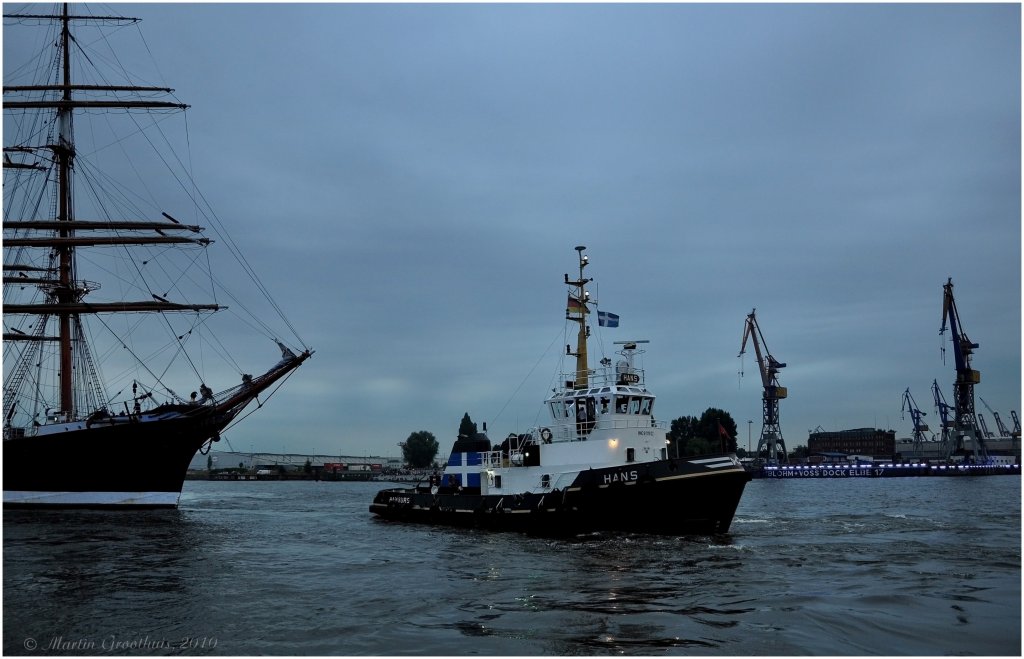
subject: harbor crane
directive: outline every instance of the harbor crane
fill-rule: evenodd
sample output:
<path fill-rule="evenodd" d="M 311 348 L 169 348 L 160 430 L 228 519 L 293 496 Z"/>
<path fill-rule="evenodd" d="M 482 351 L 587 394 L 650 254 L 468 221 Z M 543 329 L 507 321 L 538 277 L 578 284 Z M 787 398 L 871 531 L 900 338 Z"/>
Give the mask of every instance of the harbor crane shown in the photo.
<path fill-rule="evenodd" d="M 1011 410 L 1010 414 L 1012 419 L 1014 423 L 1014 428 L 1012 436 L 1019 439 L 1021 435 L 1021 423 L 1015 410 Z"/>
<path fill-rule="evenodd" d="M 971 368 L 971 355 L 980 345 L 972 342 L 964 332 L 954 297 L 951 276 L 944 286 L 943 308 L 940 335 L 944 335 L 948 326 L 952 340 L 956 372 L 956 379 L 954 383 L 954 428 L 956 445 L 955 449 L 959 454 L 965 447 L 965 439 L 971 439 L 975 460 L 987 461 L 987 449 L 983 435 L 979 433 L 974 402 L 974 386 L 980 382 L 980 372 Z"/>
<path fill-rule="evenodd" d="M 982 436 L 989 439 L 993 439 L 994 435 L 988 428 L 987 424 L 982 413 L 978 412 L 977 417 L 981 433 Z"/>
<path fill-rule="evenodd" d="M 999 414 L 996 412 L 979 396 L 981 402 L 994 418 L 999 433 L 999 437 L 1010 437 L 1011 433 L 1001 420 Z"/>
<path fill-rule="evenodd" d="M 763 421 L 762 432 L 758 442 L 756 455 L 760 457 L 764 448 L 769 464 L 788 462 L 787 452 L 779 423 L 779 400 L 786 398 L 788 393 L 786 387 L 779 386 L 778 371 L 787 365 L 779 362 L 769 353 L 755 315 L 757 309 L 753 309 L 751 313 L 746 317 L 740 351 L 738 357 L 742 357 L 749 338 L 753 343 L 763 385 Z"/>
<path fill-rule="evenodd" d="M 941 437 L 943 457 L 948 458 L 954 447 L 953 434 L 953 423 L 951 415 L 952 407 L 947 404 L 936 380 L 933 380 L 932 390 L 935 407 L 941 421 Z"/>
<path fill-rule="evenodd" d="M 903 394 L 903 403 L 901 413 L 901 418 L 905 418 L 905 414 L 909 412 L 913 425 L 913 431 L 914 449 L 915 453 L 920 454 L 921 446 L 922 442 L 926 441 L 925 432 L 929 431 L 929 426 L 921 418 L 927 415 L 919 409 L 908 387 Z"/>

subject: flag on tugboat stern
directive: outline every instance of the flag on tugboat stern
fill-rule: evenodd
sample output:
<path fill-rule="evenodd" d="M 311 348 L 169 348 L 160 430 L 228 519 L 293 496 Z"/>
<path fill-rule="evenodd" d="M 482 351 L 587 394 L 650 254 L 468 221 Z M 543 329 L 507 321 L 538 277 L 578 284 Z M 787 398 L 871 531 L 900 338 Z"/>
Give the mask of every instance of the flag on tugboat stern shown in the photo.
<path fill-rule="evenodd" d="M 598 310 L 598 322 L 599 326 L 608 327 L 619 327 L 619 315 L 612 313 Z"/>

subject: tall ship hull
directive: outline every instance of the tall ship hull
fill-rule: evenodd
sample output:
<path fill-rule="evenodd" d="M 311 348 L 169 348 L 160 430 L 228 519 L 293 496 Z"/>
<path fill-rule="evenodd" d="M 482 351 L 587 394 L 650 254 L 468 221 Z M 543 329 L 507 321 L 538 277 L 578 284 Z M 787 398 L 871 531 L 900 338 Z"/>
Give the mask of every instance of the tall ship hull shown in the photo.
<path fill-rule="evenodd" d="M 173 507 L 177 505 L 188 465 L 194 455 L 209 439 L 212 425 L 218 425 L 213 418 L 193 421 L 164 422 L 146 431 L 143 439 L 137 427 L 124 426 L 83 430 L 40 437 L 13 439 L 4 443 L 4 507 Z M 59 462 L 46 456 L 60 456 Z"/>
<path fill-rule="evenodd" d="M 670 456 L 666 424 L 654 418 L 655 395 L 647 388 L 640 358 L 643 340 L 619 342 L 621 360 L 602 359 L 600 369 L 589 368 L 587 344 L 591 301 L 583 271 L 590 261 L 579 246 L 579 278 L 564 277 L 570 288 L 565 320 L 578 325 L 576 350 L 567 345 L 566 354 L 575 358 L 575 369 L 561 375 L 561 385 L 544 401 L 550 423 L 492 445 L 485 432 L 460 436 L 454 444 L 443 472 L 412 488 L 391 488 L 380 491 L 369 506 L 370 512 L 384 520 L 519 531 L 549 535 L 579 534 L 594 531 L 631 531 L 670 534 L 727 533 L 749 477 L 732 450 L 701 456 Z M 611 317 L 617 327 L 618 316 L 597 313 L 600 323 Z"/>
<path fill-rule="evenodd" d="M 217 302 L 193 302 L 192 294 L 242 301 L 236 292 L 222 291 L 206 250 L 213 243 L 202 226 L 180 222 L 170 213 L 211 220 L 219 240 L 232 241 L 198 189 L 181 155 L 162 153 L 148 161 L 146 152 L 169 143 L 169 115 L 182 113 L 189 107 L 173 98 L 173 89 L 139 85 L 117 78 L 128 70 L 116 55 L 90 56 L 86 44 L 114 44 L 107 38 L 138 19 L 79 12 L 64 4 L 53 14 L 4 14 L 18 24 L 53 27 L 45 46 L 54 52 L 5 69 L 4 123 L 3 308 L 4 327 L 3 473 L 4 507 L 176 507 L 189 463 L 197 451 L 207 451 L 253 402 L 263 403 L 312 352 L 302 346 L 293 351 L 270 328 L 271 314 L 243 308 L 282 358 L 260 375 L 242 373 L 229 349 L 234 340 L 215 337 L 216 312 L 228 308 Z M 157 182 L 146 180 L 142 195 L 117 179 L 126 159 L 131 180 L 159 171 Z M 230 250 L 241 266 L 247 291 L 266 291 L 237 250 Z M 106 111 L 110 120 L 91 123 L 83 139 L 76 139 L 76 125 Z M 236 383 L 216 393 L 205 383 L 230 375 Z M 100 29 L 99 37 L 78 30 Z M 110 70 L 97 68 L 114 60 Z M 122 126 L 114 118 L 131 118 Z"/>
<path fill-rule="evenodd" d="M 22 428 L 7 427 L 3 448 L 4 507 L 84 507 L 153 508 L 177 506 L 189 464 L 197 451 L 206 450 L 220 438 L 219 434 L 259 394 L 300 365 L 311 353 L 286 357 L 270 372 L 223 396 L 223 403 L 164 404 L 149 411 L 118 415 L 94 414 L 85 420 L 50 424 L 31 429 L 35 434 L 27 435 Z"/>

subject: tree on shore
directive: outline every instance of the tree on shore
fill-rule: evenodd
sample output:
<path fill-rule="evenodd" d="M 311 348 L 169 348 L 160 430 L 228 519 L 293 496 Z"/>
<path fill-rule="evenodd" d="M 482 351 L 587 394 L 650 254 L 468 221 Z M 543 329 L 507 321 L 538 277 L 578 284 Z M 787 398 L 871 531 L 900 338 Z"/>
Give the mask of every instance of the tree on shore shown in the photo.
<path fill-rule="evenodd" d="M 672 421 L 666 437 L 669 441 L 668 452 L 670 457 L 736 451 L 736 424 L 729 413 L 717 408 L 708 408 L 699 418 L 691 416 L 680 417 Z"/>
<path fill-rule="evenodd" d="M 413 468 L 426 468 L 432 464 L 438 452 L 439 444 L 433 434 L 427 431 L 416 431 L 411 434 L 405 442 L 401 444 L 405 463 Z"/>
<path fill-rule="evenodd" d="M 473 437 L 478 432 L 477 427 L 477 423 L 473 423 L 467 411 L 464 415 L 460 423 L 458 434 L 460 436 L 464 435 L 468 437 Z"/>

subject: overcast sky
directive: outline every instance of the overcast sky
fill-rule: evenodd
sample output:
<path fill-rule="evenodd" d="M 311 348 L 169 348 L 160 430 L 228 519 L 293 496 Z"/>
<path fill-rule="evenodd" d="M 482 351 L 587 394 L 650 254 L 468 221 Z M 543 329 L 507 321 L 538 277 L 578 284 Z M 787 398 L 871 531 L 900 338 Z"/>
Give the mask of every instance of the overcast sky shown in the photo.
<path fill-rule="evenodd" d="M 644 364 L 659 420 L 699 414 L 709 406 L 725 408 L 740 425 L 740 446 L 761 433 L 761 385 L 752 349 L 738 360 L 744 320 L 753 307 L 789 394 L 779 414 L 786 445 L 806 444 L 808 431 L 878 426 L 909 437 L 912 422 L 901 418 L 901 396 L 907 386 L 937 428 L 930 387 L 936 378 L 952 403 L 953 351 L 941 354 L 942 285 L 952 276 L 962 321 L 977 349 L 978 394 L 1010 425 L 1010 409 L 1021 411 L 1021 65 L 1019 5 L 411 5 L 148 4 L 110 6 L 111 13 L 135 16 L 163 78 L 187 104 L 192 163 L 203 190 L 315 354 L 267 405 L 225 436 L 236 450 L 398 455 L 397 444 L 418 429 L 433 432 L 446 454 L 464 412 L 487 426 L 492 440 L 546 422 L 541 403 L 557 378 L 566 344 L 564 273 L 574 271 L 577 245 L 587 245 L 601 309 L 621 315 L 619 329 L 594 328 L 596 358 L 612 354 L 613 340 L 649 339 Z"/>

